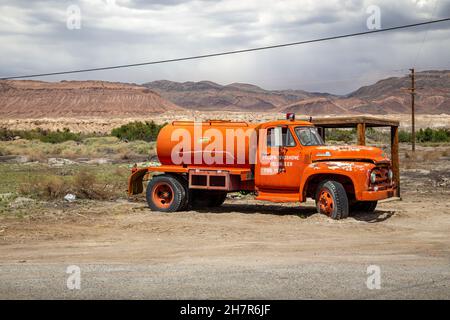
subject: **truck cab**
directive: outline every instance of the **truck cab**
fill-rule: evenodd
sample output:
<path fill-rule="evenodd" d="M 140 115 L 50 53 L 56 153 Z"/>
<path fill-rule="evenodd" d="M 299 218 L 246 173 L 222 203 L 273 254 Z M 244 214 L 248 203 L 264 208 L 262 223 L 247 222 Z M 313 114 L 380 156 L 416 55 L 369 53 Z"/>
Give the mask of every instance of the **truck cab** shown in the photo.
<path fill-rule="evenodd" d="M 225 200 L 228 192 L 243 191 L 254 192 L 257 200 L 276 202 L 305 202 L 308 197 L 315 200 L 318 212 L 334 219 L 342 219 L 347 217 L 351 211 L 374 211 L 378 200 L 394 196 L 396 187 L 391 166 L 391 162 L 380 148 L 361 146 L 326 146 L 318 130 L 311 122 L 295 120 L 291 115 L 286 119 L 257 124 L 223 121 L 216 121 L 203 122 L 198 130 L 192 122 L 172 123 L 161 130 L 157 142 L 157 151 L 161 164 L 156 166 L 134 169 L 129 179 L 129 195 L 143 192 L 143 179 L 150 179 L 146 190 L 148 204 L 153 211 L 176 211 L 203 206 L 209 207 L 221 205 Z M 184 134 L 184 144 L 177 140 L 175 132 L 180 132 Z M 236 161 L 242 153 L 246 154 L 241 162 Z M 236 146 L 245 138 L 240 149 Z M 196 156 L 200 161 L 194 162 Z"/>

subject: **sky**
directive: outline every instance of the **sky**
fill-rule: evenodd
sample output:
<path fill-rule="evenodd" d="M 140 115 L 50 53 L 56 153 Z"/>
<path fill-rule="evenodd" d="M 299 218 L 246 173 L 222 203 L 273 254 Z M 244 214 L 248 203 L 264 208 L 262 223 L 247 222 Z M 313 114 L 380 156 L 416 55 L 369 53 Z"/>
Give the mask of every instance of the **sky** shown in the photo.
<path fill-rule="evenodd" d="M 272 0 L 165 0 L 41 0 L 0 0 L 0 77 L 99 67 L 182 57 L 306 40 L 348 33 L 359 32 L 450 17 L 450 0 L 322 0 Z M 450 21 L 443 23 L 403 30 L 291 47 L 196 60 L 141 67 L 37 78 L 46 81 L 71 80 L 100 80 L 143 83 L 162 79 L 181 82 L 208 80 L 223 84 L 238 82 L 255 84 L 265 89 L 297 89 L 338 94 L 345 94 L 389 76 L 403 76 L 412 66 L 419 70 L 450 69 Z"/>

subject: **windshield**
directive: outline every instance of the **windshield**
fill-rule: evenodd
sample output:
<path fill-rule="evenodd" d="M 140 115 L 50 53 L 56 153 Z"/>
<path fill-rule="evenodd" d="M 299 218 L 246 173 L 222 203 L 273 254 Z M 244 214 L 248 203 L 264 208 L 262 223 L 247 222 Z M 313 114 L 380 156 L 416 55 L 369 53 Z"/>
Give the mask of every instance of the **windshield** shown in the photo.
<path fill-rule="evenodd" d="M 313 146 L 324 145 L 324 142 L 322 138 L 315 127 L 295 127 L 295 132 L 298 138 L 303 146 Z"/>

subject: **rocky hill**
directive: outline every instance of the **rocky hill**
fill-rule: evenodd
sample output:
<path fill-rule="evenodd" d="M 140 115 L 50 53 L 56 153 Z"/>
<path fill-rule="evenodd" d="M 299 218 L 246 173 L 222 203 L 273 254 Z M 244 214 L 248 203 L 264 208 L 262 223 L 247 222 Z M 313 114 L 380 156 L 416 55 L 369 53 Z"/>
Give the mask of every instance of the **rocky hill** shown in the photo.
<path fill-rule="evenodd" d="M 400 113 L 409 112 L 411 108 L 411 100 L 409 92 L 406 89 L 411 87 L 411 80 L 409 76 L 403 77 L 394 77 L 381 80 L 374 84 L 369 86 L 364 86 L 348 95 L 347 98 L 355 100 L 355 104 L 349 108 L 349 112 L 382 114 L 389 113 Z M 444 71 L 425 71 L 416 73 L 416 85 L 417 91 L 415 104 L 417 113 L 430 114 L 450 113 L 450 70 Z"/>
<path fill-rule="evenodd" d="M 321 97 L 311 98 L 299 101 L 282 107 L 280 111 L 285 113 L 292 112 L 299 114 L 309 115 L 326 114 L 347 114 L 348 112 L 347 108 L 342 107 L 337 104 L 338 100 L 329 98 Z"/>
<path fill-rule="evenodd" d="M 160 94 L 165 98 L 184 108 L 198 110 L 219 110 L 242 111 L 273 111 L 280 106 L 289 104 L 296 101 L 318 96 L 330 96 L 327 94 L 322 94 L 312 93 L 300 90 L 283 90 L 277 91 L 265 90 L 255 85 L 240 83 L 234 83 L 227 85 L 221 85 L 210 81 L 190 82 L 175 82 L 164 80 L 142 84 L 146 87 Z"/>
<path fill-rule="evenodd" d="M 347 95 L 339 96 L 326 93 L 314 93 L 301 90 L 266 90 L 250 84 L 236 83 L 225 85 L 220 85 L 211 81 L 189 82 L 180 83 L 165 80 L 149 82 L 143 85 L 159 93 L 163 97 L 184 108 L 196 110 L 268 111 L 293 112 L 310 115 L 335 114 L 393 114 L 410 112 L 410 94 L 406 89 L 411 86 L 411 79 L 407 76 L 402 77 L 393 77 L 381 80 L 372 85 L 365 86 Z M 416 73 L 416 84 L 417 88 L 416 103 L 416 112 L 424 114 L 450 114 L 450 71 L 425 71 Z"/>
<path fill-rule="evenodd" d="M 15 117 L 24 118 L 97 116 L 107 117 L 124 116 L 136 116 L 159 113 L 171 110 L 179 110 L 183 109 L 166 100 L 156 93 L 147 88 L 132 84 L 118 83 L 99 81 L 72 81 L 50 82 L 24 80 L 19 81 L 0 81 L 0 116 L 10 118 Z"/>
<path fill-rule="evenodd" d="M 406 114 L 410 112 L 410 93 L 406 90 L 411 84 L 409 76 L 387 78 L 343 96 L 299 90 L 266 90 L 252 84 L 236 83 L 221 85 L 210 81 L 190 82 L 174 82 L 165 80 L 149 82 L 142 85 L 99 81 L 72 81 L 50 82 L 22 80 L 12 81 L 0 81 L 0 116 L 7 118 L 22 118 L 93 117 L 135 117 L 160 114 L 167 111 L 180 111 L 195 112 L 192 110 L 207 111 L 281 112 L 294 112 L 305 115 L 384 114 Z M 450 114 L 450 71 L 425 71 L 416 73 L 416 113 L 421 114 Z"/>

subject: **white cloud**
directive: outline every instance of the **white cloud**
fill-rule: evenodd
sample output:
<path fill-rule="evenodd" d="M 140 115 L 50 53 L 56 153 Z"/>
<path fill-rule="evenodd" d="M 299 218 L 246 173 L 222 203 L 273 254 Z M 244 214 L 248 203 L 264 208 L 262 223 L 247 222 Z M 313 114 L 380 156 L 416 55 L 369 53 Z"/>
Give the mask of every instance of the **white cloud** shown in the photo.
<path fill-rule="evenodd" d="M 365 30 L 367 17 L 366 8 L 370 5 L 380 6 L 382 27 L 429 20 L 435 7 L 435 0 L 371 1 L 367 0 L 323 1 L 309 0 L 271 1 L 267 0 L 177 1 L 110 0 L 36 1 L 0 1 L 0 75 L 5 76 L 26 73 L 37 73 L 157 60 L 281 43 Z M 429 26 L 429 33 L 424 27 L 398 32 L 312 44 L 307 46 L 285 48 L 209 59 L 110 71 L 43 78 L 48 80 L 69 79 L 99 79 L 140 83 L 160 79 L 180 81 L 195 80 L 212 80 L 220 83 L 249 82 L 268 88 L 293 88 L 344 93 L 382 77 L 413 66 L 420 67 L 450 68 L 446 53 L 450 50 L 449 33 L 450 22 L 438 26 Z M 82 26 L 80 30 L 67 30 L 66 25 L 66 7 L 72 4 L 78 5 L 81 10 Z M 434 14 L 434 19 L 450 16 L 450 6 L 439 2 Z"/>

